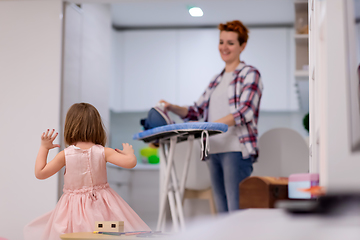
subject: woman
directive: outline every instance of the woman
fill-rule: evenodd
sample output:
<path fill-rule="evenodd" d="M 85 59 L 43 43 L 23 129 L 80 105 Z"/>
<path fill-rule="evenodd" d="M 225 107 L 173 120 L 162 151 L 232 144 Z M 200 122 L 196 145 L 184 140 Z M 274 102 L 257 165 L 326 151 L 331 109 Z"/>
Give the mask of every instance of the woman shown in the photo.
<path fill-rule="evenodd" d="M 227 132 L 210 137 L 210 153 L 207 161 L 210 173 L 213 191 L 218 212 L 224 212 L 233 211 L 239 209 L 239 184 L 242 180 L 251 175 L 253 169 L 252 165 L 256 160 L 258 154 L 257 141 L 257 125 L 260 101 L 262 94 L 263 87 L 259 71 L 255 68 L 246 64 L 240 60 L 240 55 L 246 47 L 248 36 L 248 29 L 238 20 L 219 25 L 220 35 L 219 44 L 218 48 L 222 59 L 225 63 L 225 67 L 223 71 L 214 77 L 199 100 L 193 106 L 185 107 L 181 107 L 162 100 L 166 109 L 178 115 L 186 121 L 196 121 L 204 117 L 204 121 L 226 123 L 229 127 Z"/>

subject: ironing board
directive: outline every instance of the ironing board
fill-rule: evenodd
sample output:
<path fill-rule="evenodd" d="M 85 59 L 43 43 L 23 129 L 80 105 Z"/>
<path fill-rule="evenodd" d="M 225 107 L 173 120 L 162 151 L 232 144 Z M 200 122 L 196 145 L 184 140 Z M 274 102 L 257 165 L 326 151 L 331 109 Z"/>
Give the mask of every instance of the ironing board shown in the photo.
<path fill-rule="evenodd" d="M 216 134 L 227 132 L 228 126 L 222 123 L 200 122 L 187 122 L 189 123 L 172 124 L 158 127 L 137 133 L 133 137 L 134 140 L 141 140 L 147 143 L 158 141 L 160 149 L 160 203 L 157 227 L 157 231 L 164 230 L 165 226 L 166 206 L 166 201 L 168 198 L 173 226 L 173 230 L 178 233 L 180 224 L 181 231 L 185 229 L 184 215 L 183 213 L 182 202 L 188 170 L 193 143 L 194 139 L 206 136 L 205 141 L 207 137 Z M 173 161 L 176 143 L 181 142 L 182 141 L 188 141 L 189 147 L 186 155 L 184 167 L 181 178 L 179 183 L 176 173 Z M 206 151 L 206 146 L 203 146 L 201 150 Z M 199 154 L 199 162 L 200 160 L 200 152 Z"/>

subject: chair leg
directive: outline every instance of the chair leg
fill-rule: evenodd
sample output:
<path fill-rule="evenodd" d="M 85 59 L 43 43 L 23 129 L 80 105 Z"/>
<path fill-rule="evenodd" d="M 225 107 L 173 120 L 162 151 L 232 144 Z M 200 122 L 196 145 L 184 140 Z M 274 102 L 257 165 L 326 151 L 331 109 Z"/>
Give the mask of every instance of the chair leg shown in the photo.
<path fill-rule="evenodd" d="M 210 210 L 212 215 L 216 215 L 217 213 L 215 204 L 211 188 L 204 190 L 193 190 L 185 189 L 183 199 L 183 203 L 186 198 L 191 199 L 204 199 L 209 201 Z"/>
<path fill-rule="evenodd" d="M 207 194 L 209 194 L 208 197 L 210 208 L 212 215 L 216 215 L 217 213 L 215 204 L 213 196 L 212 191 L 213 190 L 209 189 Z"/>

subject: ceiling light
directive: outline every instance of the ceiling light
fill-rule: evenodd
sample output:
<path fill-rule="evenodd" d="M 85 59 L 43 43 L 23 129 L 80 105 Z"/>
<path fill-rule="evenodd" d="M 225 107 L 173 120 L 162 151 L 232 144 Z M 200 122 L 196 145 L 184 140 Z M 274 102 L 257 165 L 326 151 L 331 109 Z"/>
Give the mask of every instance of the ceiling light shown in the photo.
<path fill-rule="evenodd" d="M 191 7 L 190 9 L 189 7 L 189 12 L 192 17 L 199 17 L 203 16 L 203 12 L 201 8 L 197 7 Z"/>

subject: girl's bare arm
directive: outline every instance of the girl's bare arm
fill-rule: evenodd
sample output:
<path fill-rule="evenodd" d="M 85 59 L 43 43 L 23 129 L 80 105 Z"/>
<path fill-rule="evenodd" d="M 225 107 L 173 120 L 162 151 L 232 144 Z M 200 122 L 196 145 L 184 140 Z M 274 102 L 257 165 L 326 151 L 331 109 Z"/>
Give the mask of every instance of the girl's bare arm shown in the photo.
<path fill-rule="evenodd" d="M 126 168 L 133 168 L 137 165 L 137 160 L 133 150 L 132 146 L 127 143 L 123 143 L 123 150 L 109 148 L 105 148 L 105 159 L 106 161 L 121 167 Z"/>
<path fill-rule="evenodd" d="M 57 133 L 54 134 L 54 129 L 50 132 L 49 133 L 49 129 L 41 135 L 41 145 L 36 159 L 35 166 L 35 174 L 36 178 L 40 179 L 44 179 L 48 178 L 56 173 L 64 166 L 65 166 L 65 155 L 63 151 L 62 151 L 56 155 L 54 159 L 48 163 L 47 164 L 47 159 L 49 150 L 56 147 L 61 147 L 57 144 L 53 144 L 53 142 L 57 136 L 59 134 Z"/>

